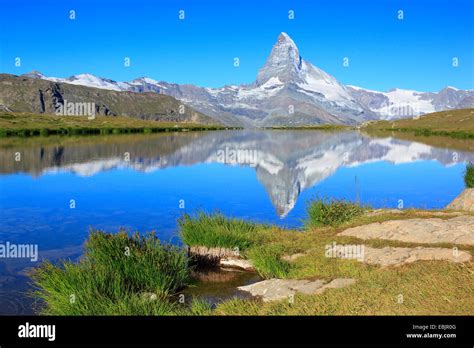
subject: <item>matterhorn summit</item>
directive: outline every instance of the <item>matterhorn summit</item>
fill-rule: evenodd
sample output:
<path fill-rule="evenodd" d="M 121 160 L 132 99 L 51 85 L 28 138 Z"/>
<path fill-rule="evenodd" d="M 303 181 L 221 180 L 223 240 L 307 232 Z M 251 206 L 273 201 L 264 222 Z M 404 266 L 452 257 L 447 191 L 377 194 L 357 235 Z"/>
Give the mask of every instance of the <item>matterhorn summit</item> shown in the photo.
<path fill-rule="evenodd" d="M 265 64 L 259 71 L 256 82 L 259 86 L 263 84 L 273 77 L 279 79 L 282 83 L 291 82 L 296 82 L 300 76 L 302 65 L 302 60 L 297 47 L 294 42 L 286 33 L 282 32 L 279 36 L 276 44 L 274 45 L 270 55 Z"/>

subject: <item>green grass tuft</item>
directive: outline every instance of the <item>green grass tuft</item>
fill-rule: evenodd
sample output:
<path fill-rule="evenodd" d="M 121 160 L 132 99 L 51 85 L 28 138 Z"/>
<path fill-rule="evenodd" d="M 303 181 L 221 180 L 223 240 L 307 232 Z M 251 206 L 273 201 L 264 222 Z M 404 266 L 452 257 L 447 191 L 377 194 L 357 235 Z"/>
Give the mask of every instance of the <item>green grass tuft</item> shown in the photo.
<path fill-rule="evenodd" d="M 464 176 L 464 181 L 467 188 L 474 188 L 474 164 L 472 163 L 468 163 L 470 164 L 467 164 Z"/>
<path fill-rule="evenodd" d="M 93 120 L 83 117 L 74 117 L 45 114 L 13 113 L 8 113 L 0 112 L 0 137 L 11 137 L 13 136 L 26 137 L 56 135 L 66 136 L 112 134 L 135 134 L 142 133 L 146 134 L 162 132 L 175 132 L 192 130 L 199 131 L 225 129 L 218 125 L 181 122 L 144 120 L 132 117 L 118 116 L 114 117 L 106 116 L 98 116 Z"/>
<path fill-rule="evenodd" d="M 210 304 L 206 301 L 202 299 L 193 299 L 191 305 L 189 309 L 189 314 L 194 315 L 200 316 L 211 315 L 212 313 L 212 309 Z"/>
<path fill-rule="evenodd" d="M 138 232 L 130 236 L 124 231 L 114 234 L 109 234 L 99 231 L 92 231 L 85 247 L 85 256 L 94 264 L 110 270 L 118 271 L 125 276 L 127 285 L 133 291 L 146 289 L 164 294 L 173 293 L 184 286 L 188 280 L 188 258 L 186 252 L 175 246 L 160 243 L 153 232 L 142 237 Z"/>
<path fill-rule="evenodd" d="M 219 213 L 209 214 L 201 212 L 194 217 L 188 215 L 184 215 L 178 220 L 178 224 L 182 240 L 187 246 L 195 246 L 218 247 L 234 249 L 236 248 L 240 251 L 244 251 L 257 242 L 258 236 L 257 231 L 259 227 L 256 224 L 242 220 L 233 218 L 228 218 Z"/>
<path fill-rule="evenodd" d="M 266 279 L 273 278 L 285 278 L 288 274 L 291 267 L 290 263 L 282 259 L 281 257 L 283 253 L 281 248 L 277 246 L 271 245 L 269 246 L 260 246 L 252 248 L 249 252 L 249 258 L 252 262 L 259 275 Z"/>
<path fill-rule="evenodd" d="M 305 223 L 307 227 L 337 226 L 353 219 L 354 218 L 363 214 L 365 209 L 359 205 L 351 202 L 340 200 L 333 200 L 329 201 L 322 199 L 317 199 L 309 202 L 307 209 L 308 214 L 308 218 Z"/>
<path fill-rule="evenodd" d="M 142 237 L 137 233 L 131 236 L 123 231 L 116 234 L 109 234 L 99 231 L 92 231 L 86 244 L 84 257 L 79 263 L 64 262 L 59 266 L 46 262 L 32 272 L 31 276 L 36 289 L 34 296 L 44 301 L 46 306 L 43 310 L 43 314 L 64 315 L 109 315 L 113 314 L 134 315 L 162 315 L 175 313 L 177 306 L 168 300 L 169 295 L 174 294 L 189 282 L 189 261 L 186 252 L 174 246 L 160 243 L 152 232 Z M 154 299 L 146 298 L 145 293 L 155 294 Z"/>

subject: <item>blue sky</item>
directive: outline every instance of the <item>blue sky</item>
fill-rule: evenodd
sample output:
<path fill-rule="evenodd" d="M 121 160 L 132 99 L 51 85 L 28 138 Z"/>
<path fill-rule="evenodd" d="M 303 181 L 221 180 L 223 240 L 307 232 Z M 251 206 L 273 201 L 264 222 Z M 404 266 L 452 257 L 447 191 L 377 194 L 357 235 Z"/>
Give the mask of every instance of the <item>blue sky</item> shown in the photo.
<path fill-rule="evenodd" d="M 19 74 L 35 69 L 49 76 L 63 77 L 86 72 L 120 81 L 126 81 L 142 76 L 178 83 L 191 83 L 202 86 L 217 87 L 229 84 L 250 83 L 254 81 L 258 70 L 264 63 L 280 32 L 285 31 L 293 38 L 304 58 L 337 78 L 340 82 L 380 90 L 387 90 L 395 87 L 435 92 L 447 85 L 465 89 L 474 89 L 474 0 L 320 0 L 316 1 L 294 0 L 265 1 L 261 0 L 200 0 L 102 1 L 84 0 L 52 1 L 0 0 L 0 72 Z M 76 10 L 76 20 L 69 20 L 69 10 Z M 397 20 L 397 10 L 404 10 L 404 20 Z M 124 67 L 124 57 L 131 57 L 131 67 Z M 288 10 L 295 10 L 295 19 L 288 20 Z M 185 20 L 178 20 L 179 10 L 185 10 Z M 21 57 L 22 67 L 15 67 L 15 57 Z M 459 67 L 452 67 L 453 56 L 459 59 Z M 234 57 L 240 57 L 240 67 L 234 67 Z M 343 57 L 349 57 L 349 67 L 343 67 Z"/>

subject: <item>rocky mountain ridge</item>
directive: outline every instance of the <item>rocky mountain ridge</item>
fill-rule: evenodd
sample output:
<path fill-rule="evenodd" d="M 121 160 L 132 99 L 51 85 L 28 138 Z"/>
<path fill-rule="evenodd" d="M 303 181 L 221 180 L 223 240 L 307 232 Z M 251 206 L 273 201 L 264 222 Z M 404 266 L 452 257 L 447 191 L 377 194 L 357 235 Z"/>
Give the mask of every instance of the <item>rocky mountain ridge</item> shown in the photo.
<path fill-rule="evenodd" d="M 89 74 L 74 75 L 68 78 L 48 77 L 36 71 L 25 74 L 24 77 L 66 84 L 85 86 L 107 90 L 142 93 L 153 93 L 170 96 L 223 124 L 234 126 L 290 126 L 324 124 L 359 124 L 370 120 L 407 118 L 437 111 L 474 107 L 474 90 L 460 90 L 449 86 L 438 92 L 420 92 L 411 90 L 395 89 L 383 92 L 342 84 L 334 77 L 303 59 L 294 41 L 285 33 L 280 33 L 263 67 L 259 70 L 255 81 L 251 84 L 237 86 L 233 85 L 220 88 L 206 88 L 188 84 L 184 85 L 155 80 L 147 77 L 138 78 L 129 82 L 119 82 Z"/>

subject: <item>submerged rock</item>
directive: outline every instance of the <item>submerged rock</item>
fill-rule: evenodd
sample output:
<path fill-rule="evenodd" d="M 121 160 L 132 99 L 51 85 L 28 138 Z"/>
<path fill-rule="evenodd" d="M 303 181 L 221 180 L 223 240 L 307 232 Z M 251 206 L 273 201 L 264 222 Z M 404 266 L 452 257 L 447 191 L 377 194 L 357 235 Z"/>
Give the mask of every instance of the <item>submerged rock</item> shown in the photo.
<path fill-rule="evenodd" d="M 223 270 L 219 268 L 215 269 L 214 268 L 210 269 L 202 270 L 204 269 L 194 270 L 191 272 L 191 276 L 196 280 L 200 282 L 225 283 L 231 282 L 236 280 L 241 276 L 240 272 L 233 272 Z"/>
<path fill-rule="evenodd" d="M 474 188 L 466 188 L 463 192 L 452 201 L 446 208 L 447 209 L 452 210 L 456 210 L 469 211 L 474 212 Z"/>
<path fill-rule="evenodd" d="M 339 278 L 340 279 L 335 279 L 328 283 L 324 280 L 308 280 L 286 279 L 270 279 L 237 288 L 242 291 L 248 292 L 253 296 L 261 297 L 264 302 L 276 301 L 286 299 L 290 299 L 291 296 L 297 293 L 310 294 L 317 294 L 331 288 L 340 288 L 355 284 L 355 279 Z"/>

